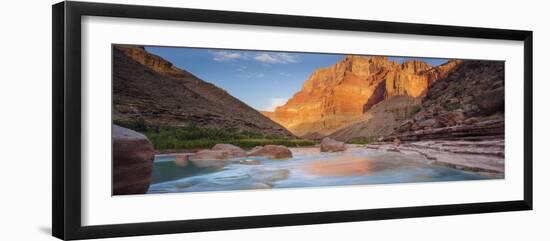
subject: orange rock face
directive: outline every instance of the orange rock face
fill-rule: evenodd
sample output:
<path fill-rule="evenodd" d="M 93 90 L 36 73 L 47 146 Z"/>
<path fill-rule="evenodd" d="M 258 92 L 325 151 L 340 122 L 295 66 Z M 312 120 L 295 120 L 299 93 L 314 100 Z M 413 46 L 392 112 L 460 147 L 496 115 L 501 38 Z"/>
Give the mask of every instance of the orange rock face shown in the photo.
<path fill-rule="evenodd" d="M 160 74 L 176 77 L 188 77 L 192 75 L 183 70 L 176 67 L 171 63 L 165 60 L 159 56 L 149 53 L 142 47 L 134 46 L 126 46 L 120 45 L 115 48 L 121 51 L 125 54 L 131 58 L 144 66 L 149 68 Z"/>
<path fill-rule="evenodd" d="M 316 70 L 303 85 L 300 91 L 295 94 L 285 105 L 276 108 L 274 112 L 263 112 L 263 114 L 285 127 L 296 135 L 301 136 L 316 133 L 326 135 L 340 128 L 360 119 L 363 113 L 379 102 L 389 97 L 402 95 L 416 97 L 424 95 L 429 85 L 455 67 L 460 61 L 451 61 L 446 64 L 437 67 L 433 67 L 422 61 L 408 61 L 401 64 L 389 60 L 385 57 L 375 56 L 370 57 L 349 55 L 341 61 L 329 67 Z"/>

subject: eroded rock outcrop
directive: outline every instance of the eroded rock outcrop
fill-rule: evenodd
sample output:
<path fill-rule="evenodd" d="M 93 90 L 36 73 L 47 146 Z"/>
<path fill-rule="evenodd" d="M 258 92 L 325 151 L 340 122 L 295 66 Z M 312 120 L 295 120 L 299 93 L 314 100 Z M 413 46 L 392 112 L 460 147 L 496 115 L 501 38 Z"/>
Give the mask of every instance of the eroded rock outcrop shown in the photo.
<path fill-rule="evenodd" d="M 220 168 L 226 165 L 226 160 L 235 158 L 246 157 L 246 152 L 239 147 L 229 144 L 216 144 L 212 149 L 208 150 L 200 150 L 194 154 L 189 157 L 189 161 L 198 167 L 205 168 Z"/>
<path fill-rule="evenodd" d="M 287 147 L 280 145 L 266 145 L 264 146 L 255 148 L 248 153 L 248 156 L 260 156 L 267 157 L 275 159 L 283 159 L 290 158 L 292 157 L 292 153 Z"/>
<path fill-rule="evenodd" d="M 504 62 L 496 61 L 465 61 L 461 65 L 431 86 L 422 101 L 421 107 L 417 112 L 401 122 L 395 129 L 393 133 L 378 138 L 379 143 L 367 145 L 368 148 L 381 150 L 401 152 L 407 154 L 418 154 L 423 156 L 432 163 L 447 166 L 458 169 L 476 172 L 491 178 L 504 178 Z M 396 138 L 400 140 L 400 145 L 393 145 L 389 143 Z"/>
<path fill-rule="evenodd" d="M 395 128 L 400 126 L 401 121 L 406 119 L 420 108 L 421 99 L 407 96 L 396 96 L 387 99 L 375 105 L 365 113 L 363 115 L 359 120 L 341 128 L 335 131 L 328 136 L 336 140 L 342 141 L 361 140 L 375 140 L 380 137 L 389 135 L 393 133 Z"/>
<path fill-rule="evenodd" d="M 228 152 L 232 159 L 233 158 L 241 157 L 245 157 L 248 155 L 247 154 L 244 150 L 237 146 L 230 144 L 216 144 L 213 148 L 212 146 L 212 150 L 217 151 L 221 151 Z"/>
<path fill-rule="evenodd" d="M 396 136 L 403 140 L 450 139 L 456 138 L 461 139 L 480 139 L 498 137 L 502 138 L 504 134 L 504 62 L 498 61 L 466 61 L 447 76 L 434 83 L 422 101 L 421 109 L 410 118 L 402 122 L 392 135 L 387 136 L 385 140 L 390 140 Z"/>
<path fill-rule="evenodd" d="M 344 142 L 337 141 L 328 137 L 326 137 L 322 139 L 320 146 L 320 151 L 323 152 L 333 152 L 344 151 L 346 150 L 346 146 Z"/>
<path fill-rule="evenodd" d="M 154 148 L 151 142 L 144 135 L 129 129 L 114 125 L 112 127 L 113 152 L 113 173 L 113 195 L 140 194 L 146 193 L 151 182 L 154 156 Z"/>
<path fill-rule="evenodd" d="M 498 139 L 478 140 L 472 141 L 464 140 L 460 141 L 454 140 L 428 140 L 424 141 L 408 142 L 397 145 L 386 143 L 370 144 L 365 147 L 372 149 L 399 152 L 408 155 L 420 155 L 432 164 L 441 165 L 461 170 L 471 171 L 492 178 L 504 178 L 504 139 Z"/>
<path fill-rule="evenodd" d="M 225 160 L 231 158 L 230 153 L 224 151 L 218 150 L 200 150 L 193 155 L 189 157 L 189 161 L 198 167 L 205 168 L 212 168 L 216 169 L 225 166 Z"/>
<path fill-rule="evenodd" d="M 167 75 L 175 77 L 193 77 L 193 75 L 188 72 L 178 68 L 171 63 L 167 61 L 161 57 L 147 52 L 144 47 L 140 46 L 124 45 L 119 45 L 114 49 L 121 51 L 128 56 L 142 65 L 160 74 Z"/>
<path fill-rule="evenodd" d="M 351 123 L 361 120 L 363 114 L 382 101 L 395 96 L 409 96 L 414 98 L 422 96 L 426 93 L 428 87 L 437 79 L 445 75 L 461 62 L 453 60 L 441 66 L 433 67 L 421 61 L 407 61 L 402 64 L 393 61 L 389 61 L 387 57 L 373 56 L 369 57 L 363 56 L 347 56 L 341 61 L 329 67 L 316 70 L 303 85 L 301 90 L 294 95 L 285 105 L 276 108 L 274 112 L 263 112 L 263 114 L 285 127 L 298 136 L 306 136 L 310 133 L 317 133 L 323 135 L 327 135 Z"/>

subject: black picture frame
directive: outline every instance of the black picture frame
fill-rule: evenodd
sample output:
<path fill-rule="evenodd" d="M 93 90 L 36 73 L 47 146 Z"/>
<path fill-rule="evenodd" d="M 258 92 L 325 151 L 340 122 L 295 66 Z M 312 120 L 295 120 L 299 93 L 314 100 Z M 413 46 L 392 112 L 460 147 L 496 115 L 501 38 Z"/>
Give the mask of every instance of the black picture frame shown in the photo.
<path fill-rule="evenodd" d="M 497 29 L 376 21 L 240 12 L 111 4 L 83 2 L 61 2 L 52 6 L 53 94 L 53 157 L 52 232 L 54 236 L 64 240 L 191 232 L 329 223 L 466 214 L 526 210 L 532 210 L 533 199 L 532 184 L 532 68 L 533 54 L 532 31 Z M 81 87 L 81 20 L 82 16 L 94 16 L 220 23 L 336 30 L 364 31 L 369 32 L 459 37 L 523 41 L 524 45 L 524 188 L 523 199 L 497 202 L 472 203 L 411 207 L 288 214 L 155 222 L 141 222 L 136 219 L 136 223 L 92 226 L 82 226 L 81 221 Z"/>

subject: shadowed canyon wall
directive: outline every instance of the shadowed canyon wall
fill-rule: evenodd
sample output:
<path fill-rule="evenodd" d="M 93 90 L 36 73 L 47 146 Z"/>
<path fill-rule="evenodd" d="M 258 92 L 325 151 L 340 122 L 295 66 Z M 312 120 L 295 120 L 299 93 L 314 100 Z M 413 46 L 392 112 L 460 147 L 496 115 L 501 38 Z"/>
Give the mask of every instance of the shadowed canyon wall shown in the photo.
<path fill-rule="evenodd" d="M 292 137 L 291 133 L 281 126 L 263 115 L 243 102 L 232 96 L 224 90 L 198 78 L 186 71 L 178 68 L 159 56 L 147 52 L 143 47 L 135 46 L 115 45 L 113 49 L 113 120 L 117 123 L 139 122 L 139 124 L 150 126 L 162 126 L 179 127 L 192 125 L 197 127 L 220 128 L 234 128 L 239 130 L 277 136 Z"/>

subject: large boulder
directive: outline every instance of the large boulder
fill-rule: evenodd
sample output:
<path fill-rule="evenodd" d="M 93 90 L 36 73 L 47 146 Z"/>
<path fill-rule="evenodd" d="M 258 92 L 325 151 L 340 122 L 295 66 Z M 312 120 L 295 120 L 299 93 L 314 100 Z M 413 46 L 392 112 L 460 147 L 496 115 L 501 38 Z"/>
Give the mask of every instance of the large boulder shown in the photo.
<path fill-rule="evenodd" d="M 201 150 L 194 154 L 189 157 L 189 161 L 198 167 L 209 168 L 220 168 L 226 165 L 225 160 L 235 158 L 245 157 L 247 156 L 245 151 L 238 147 L 230 144 L 217 144 L 210 150 Z"/>
<path fill-rule="evenodd" d="M 113 177 L 113 195 L 138 194 L 142 194 L 146 193 L 151 182 L 154 156 L 154 148 L 151 142 L 144 135 L 129 129 L 113 125 L 113 134 L 112 138 L 113 144 L 113 169 L 112 173 Z"/>
<path fill-rule="evenodd" d="M 230 158 L 246 157 L 246 152 L 242 149 L 241 148 L 231 144 L 217 144 L 210 150 L 219 151 L 223 151 L 228 152 L 228 155 L 232 157 Z"/>
<path fill-rule="evenodd" d="M 343 142 L 337 141 L 332 139 L 328 137 L 326 137 L 321 141 L 320 150 L 322 152 L 330 152 L 345 151 L 346 149 L 345 143 Z"/>
<path fill-rule="evenodd" d="M 192 155 L 189 157 L 189 161 L 198 167 L 205 168 L 220 168 L 225 166 L 225 160 L 231 158 L 231 156 L 229 152 L 221 150 L 201 150 Z"/>
<path fill-rule="evenodd" d="M 280 145 L 265 145 L 267 146 L 260 147 L 256 147 L 247 155 L 250 156 L 262 156 L 271 158 L 276 159 L 281 159 L 290 158 L 292 157 L 292 153 L 287 147 Z"/>

